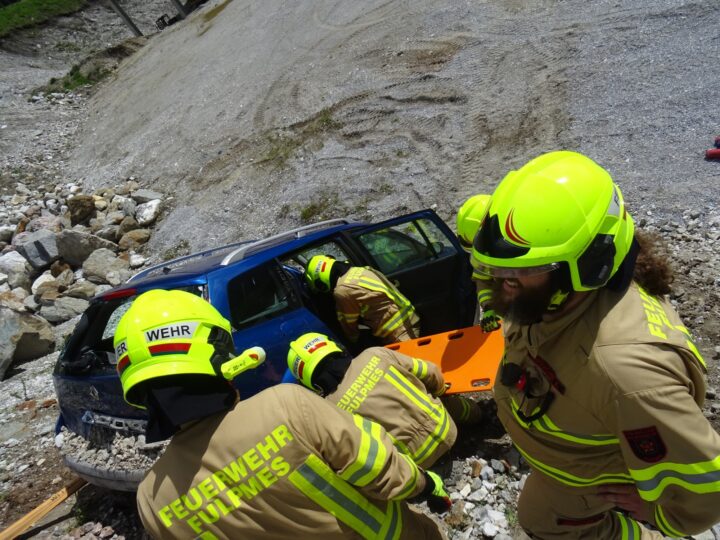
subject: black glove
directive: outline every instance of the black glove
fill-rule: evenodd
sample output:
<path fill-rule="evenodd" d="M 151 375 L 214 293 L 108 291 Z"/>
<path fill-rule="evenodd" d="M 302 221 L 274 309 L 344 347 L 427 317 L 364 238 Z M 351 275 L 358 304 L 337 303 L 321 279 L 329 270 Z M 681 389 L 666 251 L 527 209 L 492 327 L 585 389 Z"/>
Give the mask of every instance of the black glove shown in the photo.
<path fill-rule="evenodd" d="M 483 311 L 482 317 L 480 323 L 481 328 L 486 332 L 490 332 L 496 330 L 500 327 L 500 319 L 494 311 L 489 309 Z"/>
<path fill-rule="evenodd" d="M 425 487 L 418 497 L 422 500 L 426 500 L 430 510 L 435 513 L 440 514 L 450 510 L 452 502 L 444 487 L 443 480 L 435 473 L 431 471 L 424 471 L 424 474 L 426 482 Z"/>

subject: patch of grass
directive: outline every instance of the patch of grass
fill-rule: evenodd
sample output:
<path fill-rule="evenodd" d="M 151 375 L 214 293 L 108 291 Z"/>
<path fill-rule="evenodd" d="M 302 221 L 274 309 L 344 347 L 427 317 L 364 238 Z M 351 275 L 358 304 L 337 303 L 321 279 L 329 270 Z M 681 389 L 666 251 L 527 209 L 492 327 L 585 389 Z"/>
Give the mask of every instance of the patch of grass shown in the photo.
<path fill-rule="evenodd" d="M 283 167 L 299 148 L 307 146 L 312 142 L 319 143 L 319 147 L 322 148 L 322 136 L 328 131 L 340 128 L 342 124 L 333 119 L 332 112 L 329 108 L 324 108 L 310 119 L 292 126 L 290 130 L 279 133 L 272 134 L 267 137 L 267 151 L 258 159 L 257 164 L 271 165 L 277 168 Z"/>
<path fill-rule="evenodd" d="M 260 158 L 259 163 L 271 164 L 279 168 L 284 166 L 287 161 L 302 144 L 299 138 L 283 134 L 269 135 L 267 139 L 268 145 L 268 151 Z"/>
<path fill-rule="evenodd" d="M 20 0 L 19 2 L 0 8 L 0 38 L 15 30 L 39 24 L 44 22 L 56 16 L 72 13 L 81 9 L 87 5 L 86 0 Z"/>
<path fill-rule="evenodd" d="M 55 49 L 62 52 L 79 52 L 82 50 L 81 47 L 74 43 L 69 41 L 60 41 L 55 45 Z"/>
<path fill-rule="evenodd" d="M 68 92 L 82 86 L 95 84 L 111 73 L 111 71 L 103 68 L 95 68 L 85 73 L 81 70 L 79 65 L 75 65 L 71 69 L 65 76 L 59 79 L 51 78 L 48 85 L 43 89 L 46 93 L 67 91 Z"/>
<path fill-rule="evenodd" d="M 507 507 L 505 511 L 505 515 L 508 525 L 511 530 L 519 525 L 517 513 L 514 508 Z"/>
<path fill-rule="evenodd" d="M 186 255 L 190 254 L 190 245 L 188 241 L 182 238 L 176 245 L 169 248 L 165 250 L 162 254 L 162 260 L 167 261 Z"/>
<path fill-rule="evenodd" d="M 340 207 L 338 194 L 333 192 L 326 192 L 319 194 L 307 205 L 300 210 L 300 218 L 303 223 L 309 223 L 329 219 L 337 214 Z"/>

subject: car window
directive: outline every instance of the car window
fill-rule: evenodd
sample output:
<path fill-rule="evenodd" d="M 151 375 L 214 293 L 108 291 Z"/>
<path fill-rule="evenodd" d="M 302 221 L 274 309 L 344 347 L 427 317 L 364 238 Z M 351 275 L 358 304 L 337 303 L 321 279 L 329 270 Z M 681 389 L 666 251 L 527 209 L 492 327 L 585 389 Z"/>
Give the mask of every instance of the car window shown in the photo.
<path fill-rule="evenodd" d="M 289 258 L 282 260 L 282 263 L 303 273 L 308 262 L 314 255 L 327 255 L 331 256 L 337 260 L 342 261 L 350 260 L 350 257 L 340 245 L 333 241 L 330 241 L 323 244 L 314 246 L 295 253 Z"/>
<path fill-rule="evenodd" d="M 242 274 L 229 282 L 228 287 L 228 295 L 233 326 L 238 329 L 275 317 L 284 312 L 290 310 L 294 303 L 290 289 L 280 280 L 276 272 L 267 265 Z"/>
<path fill-rule="evenodd" d="M 452 243 L 432 220 L 420 219 L 359 235 L 358 239 L 373 258 L 379 269 L 386 274 L 413 267 L 432 260 L 437 260 L 454 255 L 455 251 Z"/>
<path fill-rule="evenodd" d="M 132 302 L 137 296 L 133 295 L 122 299 L 120 303 L 116 304 L 108 319 L 102 334 L 101 340 L 112 339 L 114 335 L 117 326 L 120 320 L 130 307 Z M 181 287 L 177 289 L 189 292 L 198 296 L 201 296 L 204 288 L 200 286 L 191 286 L 189 287 Z"/>

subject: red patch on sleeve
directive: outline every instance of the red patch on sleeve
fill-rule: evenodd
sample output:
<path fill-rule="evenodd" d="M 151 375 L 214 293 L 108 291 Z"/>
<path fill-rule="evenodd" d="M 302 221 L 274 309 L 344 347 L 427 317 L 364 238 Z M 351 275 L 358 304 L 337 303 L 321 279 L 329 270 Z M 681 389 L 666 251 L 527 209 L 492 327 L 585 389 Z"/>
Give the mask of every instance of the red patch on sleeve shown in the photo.
<path fill-rule="evenodd" d="M 666 446 L 655 426 L 626 431 L 622 431 L 635 456 L 639 459 L 646 462 L 653 463 L 660 461 L 666 456 L 667 452 Z"/>

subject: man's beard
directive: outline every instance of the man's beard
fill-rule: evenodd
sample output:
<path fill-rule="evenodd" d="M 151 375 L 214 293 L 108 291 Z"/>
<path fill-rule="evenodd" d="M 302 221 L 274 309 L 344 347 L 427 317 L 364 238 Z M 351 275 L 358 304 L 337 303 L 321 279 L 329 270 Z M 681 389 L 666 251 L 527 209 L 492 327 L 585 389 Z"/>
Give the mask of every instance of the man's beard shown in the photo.
<path fill-rule="evenodd" d="M 504 279 L 493 279 L 491 287 L 492 295 L 488 306 L 509 322 L 521 325 L 533 324 L 541 320 L 543 315 L 547 313 L 550 302 L 557 288 L 555 280 L 549 280 L 541 286 L 529 288 L 518 284 L 517 294 L 511 297 L 503 288 Z"/>

